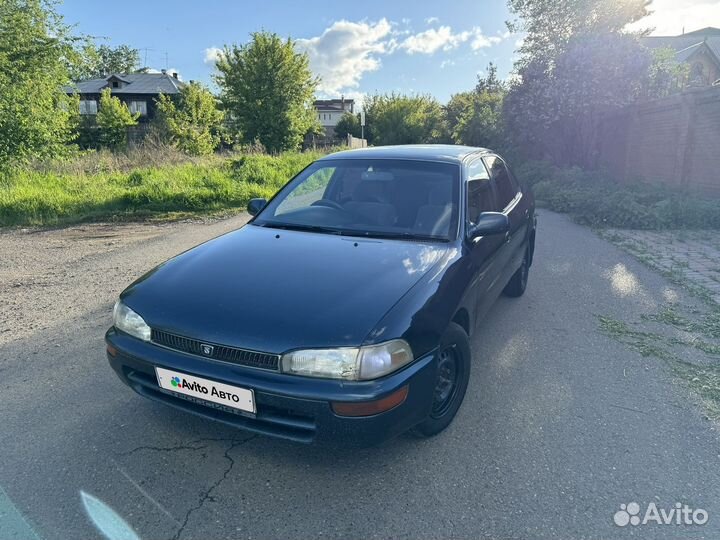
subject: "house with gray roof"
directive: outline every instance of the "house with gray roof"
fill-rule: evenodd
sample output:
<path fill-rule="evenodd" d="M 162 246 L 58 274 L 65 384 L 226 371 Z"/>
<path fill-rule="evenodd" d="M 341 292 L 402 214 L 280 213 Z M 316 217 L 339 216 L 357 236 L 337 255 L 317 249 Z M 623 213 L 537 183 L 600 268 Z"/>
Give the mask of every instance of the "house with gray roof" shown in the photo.
<path fill-rule="evenodd" d="M 689 78 L 688 82 L 690 86 L 708 86 L 720 82 L 720 28 L 709 27 L 675 36 L 649 36 L 641 38 L 641 42 L 650 49 L 669 48 L 674 49 L 676 58 L 679 62 L 686 63 L 690 66 Z"/>
<path fill-rule="evenodd" d="M 93 115 L 97 114 L 101 92 L 108 87 L 112 94 L 126 104 L 132 113 L 140 113 L 139 122 L 147 122 L 155 118 L 156 106 L 155 102 L 161 93 L 168 95 L 177 95 L 185 85 L 178 77 L 177 73 L 164 71 L 160 73 L 111 74 L 107 77 L 76 82 L 71 86 L 65 87 L 65 92 L 71 95 L 80 95 L 80 115 Z"/>
<path fill-rule="evenodd" d="M 331 138 L 336 136 L 335 131 L 335 127 L 345 113 L 355 113 L 355 103 L 353 99 L 347 99 L 343 96 L 339 99 L 316 100 L 314 104 L 317 114 L 318 120 L 322 126 L 326 136 Z"/>

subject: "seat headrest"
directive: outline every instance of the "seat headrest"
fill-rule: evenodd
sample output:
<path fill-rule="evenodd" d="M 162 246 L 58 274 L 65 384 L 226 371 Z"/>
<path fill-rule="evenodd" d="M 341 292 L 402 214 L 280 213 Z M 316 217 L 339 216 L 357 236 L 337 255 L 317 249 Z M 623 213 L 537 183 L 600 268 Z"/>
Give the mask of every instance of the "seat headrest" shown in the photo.
<path fill-rule="evenodd" d="M 389 202 L 385 192 L 385 186 L 383 182 L 377 181 L 369 181 L 362 181 L 358 184 L 353 193 L 353 200 L 357 202 Z"/>

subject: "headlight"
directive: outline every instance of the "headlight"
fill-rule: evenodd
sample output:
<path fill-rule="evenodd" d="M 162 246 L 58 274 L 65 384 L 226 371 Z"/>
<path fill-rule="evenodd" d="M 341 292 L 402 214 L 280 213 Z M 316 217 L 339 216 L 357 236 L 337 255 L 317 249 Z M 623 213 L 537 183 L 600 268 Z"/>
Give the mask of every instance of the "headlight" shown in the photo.
<path fill-rule="evenodd" d="M 142 340 L 146 341 L 150 341 L 151 337 L 151 329 L 139 315 L 120 301 L 119 299 L 114 306 L 113 315 L 113 324 L 115 328 Z"/>
<path fill-rule="evenodd" d="M 375 379 L 395 371 L 413 360 L 413 355 L 409 345 L 403 340 L 393 340 L 382 344 L 358 348 L 316 349 L 295 351 L 284 355 L 282 359 L 282 372 L 306 376 L 353 380 L 366 380 Z"/>

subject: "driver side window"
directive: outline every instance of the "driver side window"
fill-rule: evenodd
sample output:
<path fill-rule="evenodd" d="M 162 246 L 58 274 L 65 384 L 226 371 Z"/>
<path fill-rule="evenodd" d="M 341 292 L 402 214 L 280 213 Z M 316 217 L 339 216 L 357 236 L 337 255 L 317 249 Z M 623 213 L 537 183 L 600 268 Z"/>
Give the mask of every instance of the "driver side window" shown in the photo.
<path fill-rule="evenodd" d="M 274 215 L 276 216 L 302 208 L 309 207 L 314 203 L 324 198 L 328 185 L 333 177 L 335 171 L 335 167 L 323 167 L 314 172 L 303 182 L 296 187 L 277 208 Z"/>

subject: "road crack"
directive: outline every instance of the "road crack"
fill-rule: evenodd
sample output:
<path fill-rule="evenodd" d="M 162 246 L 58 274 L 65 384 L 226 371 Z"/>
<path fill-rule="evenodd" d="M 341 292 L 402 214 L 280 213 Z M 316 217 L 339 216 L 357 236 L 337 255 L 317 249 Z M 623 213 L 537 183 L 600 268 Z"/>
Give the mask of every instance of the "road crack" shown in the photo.
<path fill-rule="evenodd" d="M 198 450 L 202 449 L 207 448 L 207 445 L 198 446 L 182 445 L 169 447 L 147 446 L 140 446 L 126 452 L 119 453 L 118 456 L 126 457 L 134 454 L 140 451 L 149 450 L 147 451 L 166 452 L 173 452 L 185 450 Z"/>
<path fill-rule="evenodd" d="M 254 435 L 239 441 L 232 441 L 230 445 L 224 452 L 224 458 L 228 460 L 228 466 L 221 477 L 206 490 L 201 493 L 197 505 L 189 509 L 186 513 L 180 527 L 171 540 L 179 540 L 187 525 L 192 514 L 201 509 L 208 500 L 214 500 L 211 493 L 220 486 L 228 476 L 232 470 L 235 463 L 234 459 L 230 456 L 230 452 L 236 448 L 254 439 L 258 435 Z"/>

